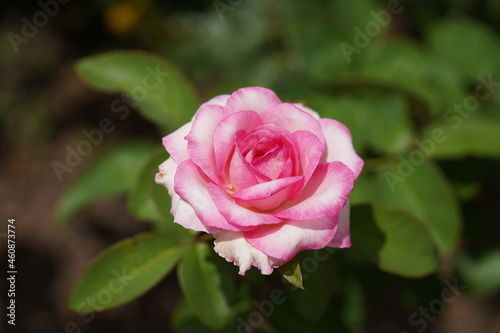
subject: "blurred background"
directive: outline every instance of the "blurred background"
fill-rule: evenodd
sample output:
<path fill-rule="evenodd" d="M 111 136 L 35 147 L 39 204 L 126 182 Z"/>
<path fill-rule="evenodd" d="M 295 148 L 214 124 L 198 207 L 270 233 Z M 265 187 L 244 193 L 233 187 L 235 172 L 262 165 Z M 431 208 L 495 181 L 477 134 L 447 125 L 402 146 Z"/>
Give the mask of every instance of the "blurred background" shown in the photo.
<path fill-rule="evenodd" d="M 465 141 L 484 131 L 485 141 L 436 151 L 440 168 L 448 177 L 460 200 L 464 223 L 461 249 L 468 252 L 467 262 L 462 259 L 460 281 L 469 281 L 472 292 L 464 292 L 437 318 L 428 321 L 425 332 L 462 333 L 500 333 L 500 297 L 498 281 L 490 278 L 500 276 L 499 227 L 500 141 L 496 141 L 500 120 L 500 0 L 391 1 L 387 0 L 239 1 L 61 0 L 21 1 L 0 4 L 0 124 L 1 136 L 0 204 L 2 215 L 2 234 L 7 218 L 16 218 L 17 267 L 17 318 L 14 331 L 2 318 L 2 332 L 198 332 L 174 324 L 170 319 L 180 293 L 175 274 L 170 275 L 151 291 L 135 301 L 115 309 L 93 315 L 79 315 L 66 310 L 65 305 L 73 287 L 83 270 L 102 249 L 119 240 L 150 229 L 149 225 L 135 219 L 128 213 L 124 197 L 102 200 L 80 212 L 64 227 L 56 226 L 53 213 L 58 200 L 71 183 L 94 159 L 125 139 L 140 137 L 160 143 L 164 134 L 134 112 L 123 121 L 111 109 L 111 104 L 120 95 L 106 95 L 89 89 L 75 74 L 73 63 L 83 57 L 115 49 L 139 49 L 158 53 L 177 65 L 194 84 L 203 100 L 244 86 L 259 85 L 274 89 L 281 98 L 304 103 L 346 123 L 353 133 L 356 149 L 365 157 L 407 152 L 415 145 L 413 140 L 427 124 L 442 121 L 446 111 L 472 94 L 481 81 L 478 77 L 492 78 L 491 97 L 460 119 L 474 118 L 473 126 L 465 127 Z M 362 322 L 350 328 L 350 332 L 417 332 L 417 327 L 408 324 L 410 315 L 441 294 L 438 286 L 426 287 L 425 280 L 435 281 L 436 277 L 408 281 L 383 273 L 370 271 L 372 278 L 364 287 L 382 291 L 365 309 Z M 82 131 L 97 128 L 103 117 L 110 118 L 117 127 L 92 152 L 60 179 L 53 170 L 53 161 L 65 161 L 68 146 L 74 148 L 83 137 Z M 490 284 L 482 290 L 483 279 L 474 287 L 474 272 L 482 270 Z M 5 309 L 5 279 L 1 279 L 0 308 Z M 286 332 L 276 324 L 260 328 L 265 332 Z M 1 235 L 1 260 L 6 262 L 5 233 Z M 400 293 L 399 285 L 414 292 L 407 295 Z M 475 261 L 486 253 L 489 262 Z M 347 114 L 342 109 L 358 110 Z M 331 332 L 338 331 L 333 321 Z"/>

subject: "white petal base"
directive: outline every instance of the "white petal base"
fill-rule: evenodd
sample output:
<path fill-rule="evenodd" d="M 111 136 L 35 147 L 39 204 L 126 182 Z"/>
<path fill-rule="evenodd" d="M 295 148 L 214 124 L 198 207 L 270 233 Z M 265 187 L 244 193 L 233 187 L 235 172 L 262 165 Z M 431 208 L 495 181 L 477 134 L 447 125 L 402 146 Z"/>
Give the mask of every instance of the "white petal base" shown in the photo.
<path fill-rule="evenodd" d="M 257 267 L 263 275 L 268 275 L 272 273 L 273 269 L 278 267 L 285 263 L 284 261 L 268 256 L 248 243 L 242 233 L 229 231 L 222 231 L 214 234 L 215 239 L 214 244 L 215 244 L 214 249 L 218 254 L 229 262 L 233 262 L 237 266 L 239 266 L 239 275 L 245 275 L 245 272 L 253 266 Z"/>

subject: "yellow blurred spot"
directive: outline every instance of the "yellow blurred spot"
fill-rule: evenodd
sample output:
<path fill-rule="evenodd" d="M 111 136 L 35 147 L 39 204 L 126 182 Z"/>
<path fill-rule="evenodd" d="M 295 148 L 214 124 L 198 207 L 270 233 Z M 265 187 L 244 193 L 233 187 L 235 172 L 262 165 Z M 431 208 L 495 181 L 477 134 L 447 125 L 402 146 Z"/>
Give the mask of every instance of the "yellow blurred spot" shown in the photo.
<path fill-rule="evenodd" d="M 149 6 L 149 1 L 123 1 L 123 2 L 112 4 L 106 10 L 104 14 L 104 27 L 109 33 L 116 34 L 125 34 L 135 29 L 143 14 Z"/>

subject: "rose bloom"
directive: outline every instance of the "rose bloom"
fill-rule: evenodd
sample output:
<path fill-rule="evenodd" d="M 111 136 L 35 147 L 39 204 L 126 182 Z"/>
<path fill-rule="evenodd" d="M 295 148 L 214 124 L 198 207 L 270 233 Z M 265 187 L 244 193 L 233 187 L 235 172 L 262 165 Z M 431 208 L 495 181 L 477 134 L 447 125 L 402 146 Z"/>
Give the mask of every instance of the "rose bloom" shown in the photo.
<path fill-rule="evenodd" d="M 230 95 L 220 95 L 201 105 L 192 120 L 163 139 L 163 145 L 171 156 L 159 166 L 156 182 L 166 187 L 172 199 L 172 213 L 176 222 L 187 228 L 213 234 L 216 253 L 238 266 L 241 276 L 252 266 L 258 267 L 262 274 L 268 274 L 303 250 L 323 248 L 327 246 L 341 248 L 350 247 L 348 196 L 363 166 L 363 161 L 354 151 L 350 132 L 344 125 L 333 119 L 322 118 L 314 111 L 300 104 L 283 103 L 272 90 L 260 87 L 241 88 Z"/>

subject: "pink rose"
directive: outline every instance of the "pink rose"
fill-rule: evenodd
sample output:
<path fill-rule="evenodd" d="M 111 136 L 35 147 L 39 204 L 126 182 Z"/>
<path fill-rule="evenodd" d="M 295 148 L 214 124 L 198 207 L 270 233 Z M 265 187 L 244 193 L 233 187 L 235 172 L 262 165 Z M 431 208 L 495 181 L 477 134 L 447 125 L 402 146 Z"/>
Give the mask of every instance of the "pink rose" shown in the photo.
<path fill-rule="evenodd" d="M 215 238 L 215 251 L 227 260 L 239 266 L 242 276 L 252 265 L 259 268 L 263 274 L 268 274 L 303 250 L 350 246 L 348 195 L 363 166 L 363 161 L 354 151 L 350 132 L 344 125 L 332 119 L 320 118 L 317 113 L 301 104 L 284 103 L 269 89 L 258 87 L 241 88 L 230 95 L 218 96 L 201 105 L 192 120 L 163 139 L 163 144 L 171 157 L 159 166 L 156 182 L 165 186 L 172 198 L 172 213 L 176 222 L 190 229 L 211 233 Z"/>

